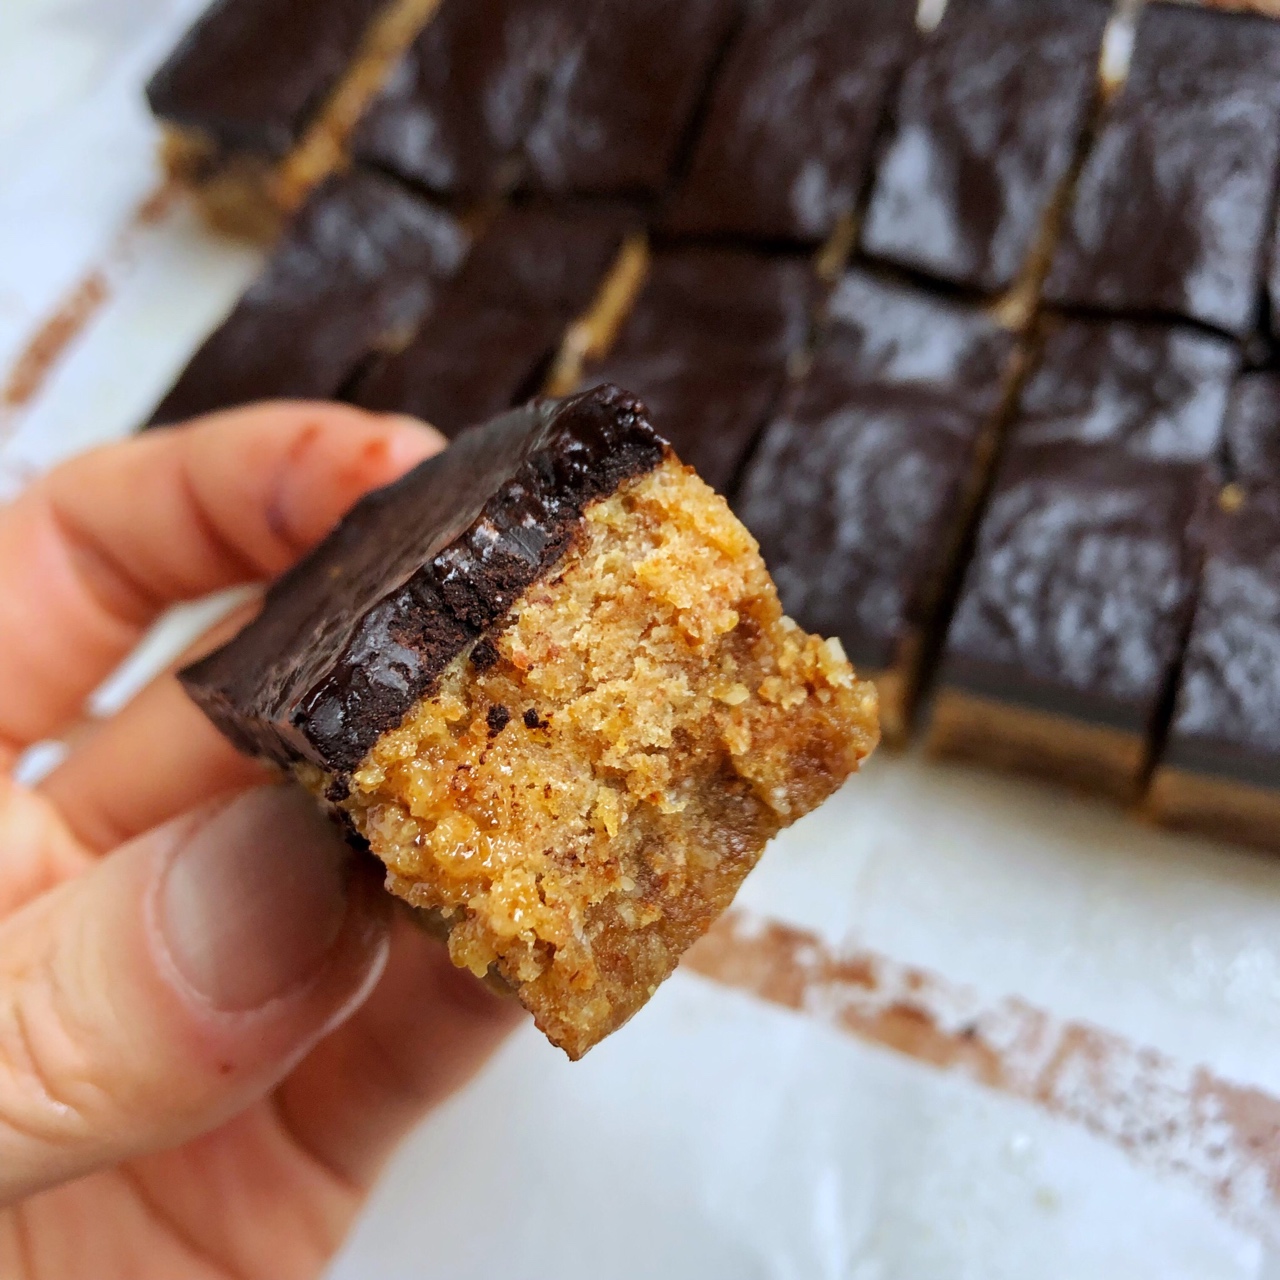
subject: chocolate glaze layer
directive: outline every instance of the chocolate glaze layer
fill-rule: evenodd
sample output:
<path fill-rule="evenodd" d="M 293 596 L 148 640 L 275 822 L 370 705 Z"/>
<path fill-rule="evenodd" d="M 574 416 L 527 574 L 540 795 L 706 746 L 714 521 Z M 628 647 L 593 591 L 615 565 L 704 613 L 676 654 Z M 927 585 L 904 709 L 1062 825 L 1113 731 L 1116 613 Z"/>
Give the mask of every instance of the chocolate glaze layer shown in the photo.
<path fill-rule="evenodd" d="M 947 638 L 941 680 L 986 696 L 1143 735 L 1150 734 L 1177 660 L 1191 604 L 1197 557 L 1192 534 L 1206 495 L 1201 467 L 1185 464 L 1156 464 L 1121 450 L 1068 444 L 1013 449 L 1005 460 L 979 530 L 978 543 Z"/>
<path fill-rule="evenodd" d="M 785 379 L 788 357 L 805 346 L 818 285 L 807 261 L 709 249 L 661 251 L 654 256 L 646 284 L 608 357 L 591 371 L 586 383 L 608 381 L 635 388 L 649 407 L 653 422 L 687 463 L 718 491 L 729 492 L 747 454 L 773 407 Z"/>
<path fill-rule="evenodd" d="M 1260 17 L 1214 12 L 1178 4 L 1150 3 L 1140 17 L 1129 79 L 1113 104 L 1083 168 L 1045 288 L 1047 301 L 1116 311 L 1184 316 L 1244 337 L 1254 324 L 1280 150 L 1280 24 Z"/>
<path fill-rule="evenodd" d="M 180 673 L 189 694 L 240 748 L 284 764 L 308 760 L 341 777 L 353 770 L 382 733 L 395 726 L 456 657 L 502 619 L 526 588 L 549 571 L 573 544 L 585 505 L 659 465 L 668 452 L 639 401 L 614 386 L 564 400 L 535 402 L 463 434 L 443 453 L 425 462 L 400 481 L 361 500 L 327 539 L 273 586 L 260 616 L 223 648 Z"/>
<path fill-rule="evenodd" d="M 155 115 L 181 126 L 197 128 L 228 150 L 246 150 L 280 158 L 300 139 L 302 134 L 352 60 L 369 25 L 383 8 L 386 0 L 217 0 L 198 20 L 150 81 L 145 92 Z"/>
<path fill-rule="evenodd" d="M 275 397 L 332 398 L 367 354 L 411 334 L 434 300 L 441 281 L 456 270 L 466 251 L 469 237 L 455 218 L 388 179 L 357 170 L 321 185 L 301 211 L 262 272 L 227 318 L 202 345 L 154 413 L 151 425 L 166 424 L 237 404 Z"/>
<path fill-rule="evenodd" d="M 1135 456 L 1154 460 L 1211 463 L 1219 455 L 1229 391 L 1241 359 L 1235 344 L 1189 328 L 1106 320 L 1097 321 L 1049 319 L 1042 326 L 1043 345 L 1039 360 L 1022 391 L 1013 438 L 1020 446 L 1070 442 L 1118 447 Z"/>
<path fill-rule="evenodd" d="M 657 194 L 667 187 L 679 147 L 717 53 L 726 38 L 738 7 L 735 0 L 575 0 L 579 18 L 577 36 L 550 80 L 545 101 L 525 143 L 529 186 L 556 194 Z"/>
<path fill-rule="evenodd" d="M 787 610 L 803 626 L 839 636 L 854 662 L 878 671 L 894 666 L 902 643 L 931 627 L 948 558 L 963 529 L 967 498 L 976 481 L 978 447 L 1000 401 L 1014 339 L 980 309 L 852 272 L 839 286 L 831 308 L 831 322 L 808 376 L 767 430 L 746 472 L 735 508 L 758 540 Z"/>
<path fill-rule="evenodd" d="M 1196 772 L 1231 778 L 1255 786 L 1280 789 L 1280 490 L 1253 489 L 1237 512 L 1217 514 L 1211 529 L 1196 614 L 1184 662 L 1171 732 L 1162 763 Z"/>
<path fill-rule="evenodd" d="M 457 197 L 480 197 L 510 186 L 519 170 L 518 155 L 554 73 L 573 44 L 582 19 L 575 0 L 442 0 L 441 6 L 394 71 L 356 130 L 353 145 L 356 158 L 388 169 L 436 194 Z"/>
<path fill-rule="evenodd" d="M 861 237 L 865 253 L 963 285 L 995 292 L 1012 284 L 1032 250 L 1047 209 L 1069 168 L 1094 99 L 1101 40 L 1112 6 L 1108 0 L 951 0 L 939 25 L 904 72 L 897 100 L 893 130 L 880 162 Z"/>
<path fill-rule="evenodd" d="M 875 134 L 898 69 L 915 43 L 914 8 L 907 0 L 768 0 L 754 8 L 733 44 L 717 82 L 687 177 L 676 194 L 666 220 L 671 231 L 682 234 L 735 236 L 814 243 L 826 239 L 840 216 L 851 212 L 865 183 Z"/>
<path fill-rule="evenodd" d="M 377 363 L 354 387 L 349 398 L 366 408 L 412 414 L 433 423 L 449 436 L 535 394 L 571 320 L 586 310 L 634 222 L 630 211 L 616 206 L 579 208 L 511 207 L 497 218 L 456 277 L 443 287 L 438 305 L 412 342 L 402 351 Z"/>
<path fill-rule="evenodd" d="M 1236 382 L 1231 395 L 1226 423 L 1228 466 L 1232 478 L 1246 482 L 1280 487 L 1280 374 L 1272 370 L 1242 375 Z"/>

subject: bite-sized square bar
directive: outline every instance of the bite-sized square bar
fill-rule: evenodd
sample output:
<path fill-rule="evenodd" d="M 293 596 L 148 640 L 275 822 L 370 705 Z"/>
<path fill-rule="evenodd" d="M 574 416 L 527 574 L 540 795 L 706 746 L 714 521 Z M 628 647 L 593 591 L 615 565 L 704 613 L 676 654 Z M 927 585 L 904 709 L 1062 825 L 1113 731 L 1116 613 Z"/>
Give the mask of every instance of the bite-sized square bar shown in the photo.
<path fill-rule="evenodd" d="M 728 494 L 747 454 L 772 409 L 786 376 L 789 357 L 804 348 L 819 285 L 809 263 L 802 260 L 715 249 L 674 249 L 654 254 L 644 287 L 607 357 L 587 373 L 586 384 L 608 381 L 634 388 L 644 399 L 657 426 L 678 452 L 713 488 Z"/>
<path fill-rule="evenodd" d="M 222 150 L 247 151 L 279 159 L 295 144 L 355 54 L 364 32 L 391 0 L 216 0 L 193 26 L 146 87 L 151 110 L 164 121 L 197 132 Z"/>
<path fill-rule="evenodd" d="M 1244 493 L 1242 503 L 1217 513 L 1212 525 L 1195 618 L 1185 658 L 1169 737 L 1149 795 L 1148 807 L 1162 822 L 1280 851 L 1280 490 L 1255 488 Z"/>
<path fill-rule="evenodd" d="M 827 239 L 841 217 L 852 213 L 867 179 L 874 138 L 896 75 L 915 42 L 915 5 L 909 0 L 769 0 L 754 5 L 718 76 L 688 174 L 672 202 L 666 223 L 674 233 L 817 243 Z"/>
<path fill-rule="evenodd" d="M 784 617 L 754 543 L 722 501 L 672 455 L 632 396 L 608 386 L 563 402 L 536 402 L 459 437 L 446 452 L 358 505 L 326 542 L 271 589 L 262 615 L 230 644 L 182 674 L 187 689 L 234 742 L 292 769 L 388 866 L 388 886 L 446 929 L 454 963 L 508 984 L 550 1039 L 576 1058 L 637 1010 L 727 904 L 773 834 L 824 800 L 870 752 L 876 738 L 874 690 L 856 680 L 837 644 L 806 635 Z"/>
<path fill-rule="evenodd" d="M 1187 317 L 1243 337 L 1254 327 L 1280 152 L 1280 24 L 1264 18 L 1159 2 L 1147 4 L 1140 16 L 1129 77 L 1111 107 L 1086 160 L 1064 220 L 1063 231 L 1045 287 L 1046 300 L 1058 304 Z"/>
<path fill-rule="evenodd" d="M 984 310 L 854 271 L 843 279 L 830 304 L 830 322 L 808 376 L 767 429 L 744 477 L 735 508 L 757 538 L 786 608 L 804 626 L 838 636 L 861 670 L 875 676 L 880 688 L 882 725 L 888 742 L 905 742 L 944 591 L 986 469 L 997 419 L 1008 385 L 1015 339 Z"/>
<path fill-rule="evenodd" d="M 431 305 L 442 280 L 453 274 L 465 255 L 470 237 L 453 216 L 383 177 L 356 171 L 323 184 L 301 211 L 261 273 L 231 313 L 200 348 L 152 416 L 152 425 L 166 424 L 245 402 L 278 397 L 333 398 L 369 353 L 405 342 Z"/>
<path fill-rule="evenodd" d="M 1197 559 L 1193 529 L 1207 493 L 1203 466 L 1155 462 L 1122 449 L 1068 444 L 1018 448 L 1015 443 L 1000 470 L 945 645 L 929 740 L 932 750 L 1061 780 L 1126 801 L 1138 798 L 1164 701 L 1171 686 L 1192 601 Z"/>
<path fill-rule="evenodd" d="M 1048 211 L 1069 170 L 1095 98 L 1102 36 L 1113 5 L 1107 0 L 950 0 L 941 22 L 905 70 L 898 96 L 893 129 L 879 164 L 862 234 L 862 249 L 870 255 L 962 285 L 994 292 L 1011 286 L 1035 249 Z"/>
<path fill-rule="evenodd" d="M 440 8 L 392 73 L 356 131 L 352 145 L 357 158 L 382 167 L 439 195 L 463 198 L 481 197 L 511 186 L 520 170 L 519 151 L 541 105 L 548 81 L 573 44 L 583 16 L 577 0 L 442 0 Z"/>
<path fill-rule="evenodd" d="M 543 106 L 525 144 L 531 187 L 550 193 L 653 195 L 667 188 L 676 156 L 717 54 L 726 39 L 737 9 L 736 0 L 592 0 L 585 5 L 579 0 L 578 38 L 554 71 Z"/>
<path fill-rule="evenodd" d="M 511 207 L 498 216 L 456 277 L 443 288 L 438 306 L 406 348 L 375 363 L 353 386 L 348 398 L 366 408 L 411 414 L 430 422 L 450 436 L 537 393 L 569 323 L 587 308 L 635 220 L 624 207 L 533 207 Z"/>
<path fill-rule="evenodd" d="M 1192 328 L 1114 320 L 1080 320 L 1049 317 L 1041 322 L 1042 347 L 1038 363 L 1022 390 L 1014 438 L 1019 446 L 1072 442 L 1113 447 L 1153 460 L 1210 463 L 1218 457 L 1222 445 L 1225 413 L 1240 358 L 1236 344 Z"/>
<path fill-rule="evenodd" d="M 1244 374 L 1237 381 L 1232 391 L 1226 421 L 1226 435 L 1228 470 L 1233 479 L 1248 483 L 1280 487 L 1280 374 L 1272 370 Z"/>

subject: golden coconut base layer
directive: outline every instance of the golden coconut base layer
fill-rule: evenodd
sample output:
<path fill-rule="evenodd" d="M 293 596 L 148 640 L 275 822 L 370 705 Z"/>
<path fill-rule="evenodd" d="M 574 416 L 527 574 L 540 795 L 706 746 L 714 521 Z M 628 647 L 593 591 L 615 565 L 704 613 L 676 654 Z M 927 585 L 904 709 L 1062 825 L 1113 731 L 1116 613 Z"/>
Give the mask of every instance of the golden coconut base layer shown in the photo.
<path fill-rule="evenodd" d="M 837 642 L 810 637 L 784 616 L 754 541 L 719 496 L 673 459 L 588 508 L 575 549 L 515 604 L 499 630 L 448 670 L 436 691 L 380 740 L 353 776 L 343 810 L 389 869 L 389 888 L 444 923 L 455 964 L 506 980 L 549 1038 L 576 1058 L 635 1013 L 727 905 L 773 835 L 830 796 L 873 748 L 877 735 L 875 689 L 856 679 Z"/>

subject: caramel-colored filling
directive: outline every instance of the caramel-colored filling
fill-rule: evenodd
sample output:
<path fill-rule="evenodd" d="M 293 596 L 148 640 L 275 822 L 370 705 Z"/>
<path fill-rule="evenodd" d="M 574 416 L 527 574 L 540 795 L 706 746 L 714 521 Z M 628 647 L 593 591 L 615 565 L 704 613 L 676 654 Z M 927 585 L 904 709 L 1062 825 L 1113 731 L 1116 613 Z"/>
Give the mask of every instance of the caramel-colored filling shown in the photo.
<path fill-rule="evenodd" d="M 549 1037 L 576 1057 L 634 1013 L 726 905 L 774 833 L 826 799 L 869 753 L 877 739 L 875 690 L 856 679 L 837 642 L 810 637 L 784 616 L 754 541 L 718 495 L 673 459 L 588 508 L 576 545 L 550 577 L 532 586 L 481 650 L 458 659 L 398 728 L 384 735 L 355 773 L 344 809 L 389 870 L 389 888 L 446 920 L 452 959 L 481 976 L 493 969 L 511 984 Z"/>

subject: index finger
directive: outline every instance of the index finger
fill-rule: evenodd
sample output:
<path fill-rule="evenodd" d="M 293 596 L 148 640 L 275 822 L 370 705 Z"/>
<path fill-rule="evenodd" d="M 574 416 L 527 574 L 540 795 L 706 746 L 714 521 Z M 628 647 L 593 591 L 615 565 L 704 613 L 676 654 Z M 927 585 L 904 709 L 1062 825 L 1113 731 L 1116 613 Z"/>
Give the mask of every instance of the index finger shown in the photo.
<path fill-rule="evenodd" d="M 282 403 L 232 411 L 94 450 L 59 467 L 37 482 L 0 516 L 0 749 L 13 753 L 56 732 L 78 715 L 88 695 L 136 644 L 152 621 L 169 605 L 238 584 L 273 578 L 319 540 L 362 493 L 392 480 L 443 445 L 438 434 L 419 424 L 332 404 Z"/>

